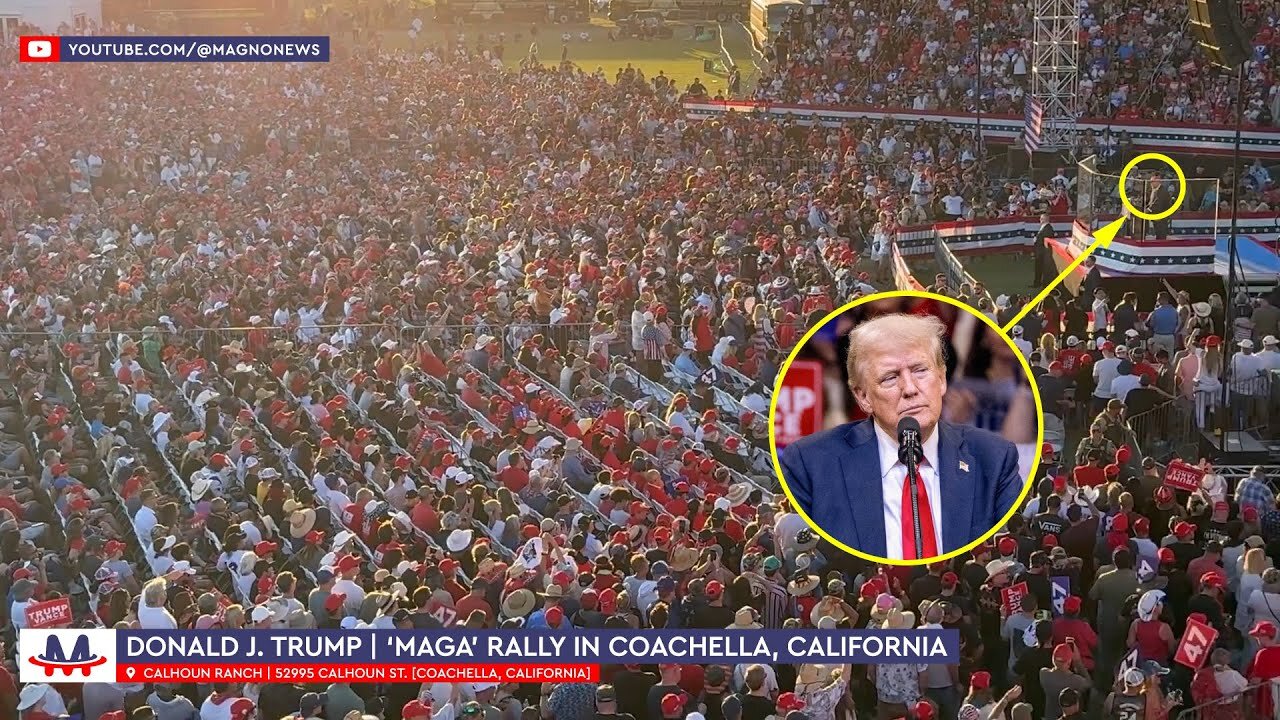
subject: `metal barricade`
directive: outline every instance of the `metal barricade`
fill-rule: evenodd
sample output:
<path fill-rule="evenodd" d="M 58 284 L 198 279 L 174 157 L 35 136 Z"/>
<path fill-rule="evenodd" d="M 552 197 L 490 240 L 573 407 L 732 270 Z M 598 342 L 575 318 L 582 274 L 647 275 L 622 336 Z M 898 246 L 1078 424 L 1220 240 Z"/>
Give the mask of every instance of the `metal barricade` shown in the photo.
<path fill-rule="evenodd" d="M 976 307 L 978 302 L 979 298 L 986 298 L 989 307 L 994 307 L 994 300 L 981 283 L 965 270 L 964 266 L 955 254 L 941 238 L 935 238 L 934 245 L 934 260 L 940 272 L 946 275 L 947 287 L 953 294 L 957 294 L 962 285 L 968 285 L 971 289 L 969 293 L 970 303 Z M 979 287 L 984 287 L 981 294 L 976 291 Z"/>
<path fill-rule="evenodd" d="M 1191 457 L 1196 445 L 1197 433 L 1190 410 L 1189 404 L 1180 400 L 1172 400 L 1145 412 L 1132 415 L 1127 420 L 1142 456 L 1164 458 L 1174 455 Z"/>
<path fill-rule="evenodd" d="M 1277 696 L 1277 690 L 1280 686 L 1280 681 L 1273 680 L 1251 684 L 1238 693 L 1224 694 L 1220 692 L 1211 693 L 1211 697 L 1204 696 L 1197 692 L 1197 684 L 1193 682 L 1192 697 L 1184 699 L 1195 704 L 1177 713 L 1177 720 L 1280 720 L 1280 715 L 1272 699 Z M 1212 673 L 1211 669 L 1201 669 L 1201 673 Z"/>

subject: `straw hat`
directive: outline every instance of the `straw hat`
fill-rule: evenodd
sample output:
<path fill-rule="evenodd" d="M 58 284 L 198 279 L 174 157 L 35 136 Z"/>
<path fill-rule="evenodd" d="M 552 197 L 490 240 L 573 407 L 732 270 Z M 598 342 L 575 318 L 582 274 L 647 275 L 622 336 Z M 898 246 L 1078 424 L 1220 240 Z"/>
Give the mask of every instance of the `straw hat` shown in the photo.
<path fill-rule="evenodd" d="M 290 536 L 294 538 L 301 538 L 307 535 L 315 526 L 317 518 L 315 510 L 307 508 L 293 511 L 289 516 Z"/>
<path fill-rule="evenodd" d="M 749 483 L 738 483 L 729 487 L 728 491 L 724 497 L 728 500 L 731 507 L 738 507 L 747 501 L 752 491 L 752 488 Z"/>
<path fill-rule="evenodd" d="M 668 562 L 670 569 L 676 572 L 685 572 L 689 570 L 696 564 L 699 557 L 699 553 L 696 549 L 689 547 L 682 546 L 674 549 Z"/>
<path fill-rule="evenodd" d="M 505 618 L 523 618 L 531 613 L 536 604 L 536 598 L 533 592 L 527 589 L 520 588 L 507 595 L 502 602 L 501 613 Z"/>
<path fill-rule="evenodd" d="M 1192 304 L 1192 309 L 1196 316 L 1203 318 L 1209 317 L 1211 310 L 1211 306 L 1206 302 L 1197 302 Z"/>
<path fill-rule="evenodd" d="M 911 629 L 915 627 L 916 619 L 914 612 L 899 610 L 895 608 L 888 612 L 885 621 L 885 629 Z"/>
<path fill-rule="evenodd" d="M 800 574 L 788 583 L 787 589 L 789 593 L 798 597 L 807 595 L 815 590 L 820 585 L 820 579 L 818 576 L 809 574 Z"/>
<path fill-rule="evenodd" d="M 762 629 L 763 626 L 755 620 L 755 611 L 749 607 L 743 607 L 736 612 L 734 618 L 734 622 L 726 627 L 726 629 Z"/>
<path fill-rule="evenodd" d="M 806 685 L 817 684 L 824 687 L 830 683 L 837 666 L 811 663 L 807 663 L 800 666 L 797 681 L 797 685 Z"/>

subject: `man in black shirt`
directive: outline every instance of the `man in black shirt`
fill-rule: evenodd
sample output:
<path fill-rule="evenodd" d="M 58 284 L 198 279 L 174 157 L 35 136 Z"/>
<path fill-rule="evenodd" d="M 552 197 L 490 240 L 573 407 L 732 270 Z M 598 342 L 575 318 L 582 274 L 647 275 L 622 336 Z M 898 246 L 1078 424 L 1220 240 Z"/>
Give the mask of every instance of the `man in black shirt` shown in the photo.
<path fill-rule="evenodd" d="M 735 611 L 724 606 L 723 599 L 724 586 L 720 581 L 712 580 L 706 584 L 705 592 L 707 602 L 696 607 L 692 614 L 693 615 L 691 627 L 705 629 L 722 629 L 733 623 Z"/>
<path fill-rule="evenodd" d="M 639 665 L 627 665 L 615 673 L 612 679 L 618 711 L 644 720 L 648 720 L 647 697 L 650 689 L 657 685 L 659 679 L 654 673 L 643 671 Z"/>
<path fill-rule="evenodd" d="M 605 684 L 598 687 L 595 694 L 596 706 L 595 720 L 636 720 L 634 715 L 618 712 L 617 695 L 614 686 Z"/>
<path fill-rule="evenodd" d="M 742 699 L 742 720 L 764 720 L 770 716 L 778 714 L 773 700 L 769 696 L 766 683 L 767 673 L 762 665 L 752 665 L 747 668 L 744 677 L 744 682 L 748 692 Z"/>
<path fill-rule="evenodd" d="M 1042 541 L 1046 535 L 1060 536 L 1064 529 L 1065 523 L 1060 513 L 1062 500 L 1061 496 L 1052 493 L 1045 501 L 1044 510 L 1032 518 L 1031 525 L 1032 529 Z M 1055 480 L 1055 493 L 1057 490 L 1057 481 Z"/>
<path fill-rule="evenodd" d="M 1059 720 L 1071 720 L 1082 716 L 1080 705 L 1080 694 L 1075 688 L 1064 688 L 1060 693 L 1058 699 L 1058 703 L 1062 713 Z"/>
<path fill-rule="evenodd" d="M 1015 578 L 1015 584 L 1026 581 L 1028 590 L 1037 600 L 1038 608 L 1052 608 L 1052 587 L 1048 572 L 1051 563 L 1047 553 L 1040 549 L 1031 553 L 1028 569 Z"/>
<path fill-rule="evenodd" d="M 1044 692 L 1040 680 L 1040 669 L 1052 667 L 1052 624 L 1046 620 L 1037 620 L 1034 625 L 1034 629 L 1037 645 L 1025 651 L 1015 664 L 1014 673 L 1018 678 L 1017 683 L 1023 687 L 1023 700 L 1033 706 L 1033 718 L 1043 718 L 1045 702 Z"/>
<path fill-rule="evenodd" d="M 1220 635 L 1226 632 L 1225 618 L 1222 607 L 1222 600 L 1225 596 L 1226 578 L 1220 571 L 1212 571 L 1204 574 L 1200 580 L 1200 591 L 1191 597 L 1187 604 L 1187 614 L 1202 613 L 1213 627 L 1218 630 Z"/>
<path fill-rule="evenodd" d="M 664 716 L 662 705 L 664 697 L 671 694 L 682 695 L 683 691 L 678 684 L 681 677 L 681 666 L 676 664 L 659 664 L 660 681 L 648 689 L 646 703 L 646 717 L 650 720 L 661 720 Z M 625 710 L 629 709 L 627 704 L 620 705 Z M 615 688 L 619 687 L 615 679 Z"/>

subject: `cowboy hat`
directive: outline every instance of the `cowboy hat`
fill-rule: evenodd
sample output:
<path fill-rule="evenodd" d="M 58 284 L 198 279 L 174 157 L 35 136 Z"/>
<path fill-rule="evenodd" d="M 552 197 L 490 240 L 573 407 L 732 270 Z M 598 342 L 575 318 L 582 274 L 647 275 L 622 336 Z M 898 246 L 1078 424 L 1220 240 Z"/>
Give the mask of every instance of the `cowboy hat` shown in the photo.
<path fill-rule="evenodd" d="M 451 552 L 460 552 L 467 548 L 472 542 L 474 531 L 470 529 L 463 529 L 459 528 L 454 530 L 447 536 L 446 543 L 447 549 Z"/>
<path fill-rule="evenodd" d="M 296 539 L 304 538 L 314 527 L 317 520 L 317 516 L 315 510 L 308 508 L 295 510 L 289 515 L 290 536 Z"/>
<path fill-rule="evenodd" d="M 884 629 L 913 629 L 916 623 L 916 618 L 914 613 L 910 611 L 903 611 L 895 608 L 887 613 Z"/>
<path fill-rule="evenodd" d="M 726 627 L 726 629 L 762 629 L 762 625 L 755 621 L 755 611 L 749 607 L 742 607 L 735 613 L 734 622 Z"/>
<path fill-rule="evenodd" d="M 699 557 L 699 553 L 695 548 L 681 546 L 674 549 L 668 562 L 670 569 L 676 572 L 685 572 L 689 570 L 697 563 Z"/>
<path fill-rule="evenodd" d="M 552 584 L 547 586 L 543 592 L 539 593 L 539 595 L 545 598 L 559 599 L 564 597 L 564 590 L 559 584 Z"/>
<path fill-rule="evenodd" d="M 798 597 L 806 595 L 814 591 L 820 585 L 820 579 L 818 576 L 804 573 L 799 573 L 788 584 L 787 589 L 789 593 Z"/>
<path fill-rule="evenodd" d="M 752 491 L 751 484 L 743 482 L 735 484 L 729 487 L 728 491 L 724 497 L 728 500 L 731 507 L 738 507 L 747 501 Z"/>
<path fill-rule="evenodd" d="M 823 686 L 828 685 L 836 668 L 832 665 L 810 663 L 806 663 L 800 667 L 796 685 L 803 685 L 818 684 Z"/>
<path fill-rule="evenodd" d="M 1192 309 L 1196 316 L 1203 318 L 1209 317 L 1211 310 L 1211 306 L 1206 302 L 1197 302 L 1192 304 Z"/>
<path fill-rule="evenodd" d="M 527 616 L 533 609 L 536 603 L 536 598 L 533 592 L 527 589 L 521 588 L 512 592 L 502 601 L 501 614 L 507 618 L 522 618 Z"/>
<path fill-rule="evenodd" d="M 191 487 L 191 495 L 193 500 L 199 500 L 211 489 L 212 481 L 208 476 L 201 475 L 194 478 Z"/>

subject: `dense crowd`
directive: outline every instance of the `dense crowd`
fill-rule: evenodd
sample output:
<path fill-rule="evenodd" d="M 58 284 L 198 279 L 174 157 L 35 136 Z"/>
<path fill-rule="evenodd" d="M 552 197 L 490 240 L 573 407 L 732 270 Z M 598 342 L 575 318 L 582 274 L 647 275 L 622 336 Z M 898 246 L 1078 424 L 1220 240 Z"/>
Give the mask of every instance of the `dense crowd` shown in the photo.
<path fill-rule="evenodd" d="M 1280 588 L 1249 550 L 1280 542 L 1280 512 L 1263 476 L 1242 481 L 1233 495 L 1213 472 L 1195 494 L 1161 489 L 1159 465 L 1130 433 L 1118 387 L 1073 376 L 1103 402 L 1081 456 L 1048 448 L 1027 513 L 969 556 L 915 572 L 870 566 L 823 546 L 777 490 L 768 456 L 768 397 L 781 360 L 806 328 L 841 300 L 891 286 L 887 257 L 893 228 L 964 206 L 990 182 L 972 164 L 972 141 L 960 132 L 866 124 L 818 129 L 739 116 L 702 124 L 685 120 L 668 79 L 534 66 L 503 70 L 482 48 L 446 46 L 417 57 L 360 50 L 327 66 L 61 66 L 42 71 L 0 62 L 0 301 L 4 309 L 0 459 L 0 578 L 7 629 L 23 629 L 31 603 L 69 597 L 79 626 L 181 628 L 669 627 L 958 627 L 964 656 L 958 666 L 608 666 L 602 684 L 369 686 L 17 685 L 9 668 L 0 672 L 0 715 L 39 720 L 71 712 L 98 719 L 458 718 L 823 719 L 873 712 L 883 718 L 1055 718 L 1092 707 L 1129 708 L 1226 692 L 1231 664 L 1257 679 L 1280 670 L 1249 655 L 1276 638 L 1254 600 Z M 1181 632 L 1185 607 L 1221 628 L 1228 660 L 1160 682 L 1154 665 L 1116 675 L 1129 627 L 1144 659 L 1170 664 L 1151 637 Z M 1160 348 L 1164 325 L 1125 327 L 1120 308 L 1102 314 L 1097 334 Z M 1022 337 L 1088 336 L 1065 308 L 1055 326 L 1048 310 L 1027 316 Z M 1213 332 L 1193 304 L 1169 347 L 1208 345 Z M 864 141 L 913 148 L 883 163 L 856 151 Z M 1046 578 L 1066 574 L 1073 594 L 1054 615 Z M 1003 608 L 1000 588 L 1024 580 L 1033 592 L 1016 608 Z M 1073 344 L 1033 360 L 1060 378 Z M 1260 347 L 1271 303 L 1251 312 Z M 1024 215 L 1031 205 L 1011 199 L 991 213 Z M 1096 369 L 1119 351 L 1095 340 Z M 825 147 L 821 164 L 800 161 Z"/>
<path fill-rule="evenodd" d="M 938 0 L 921 4 L 848 0 L 807 7 L 793 14 L 785 29 L 764 48 L 771 72 L 758 78 L 757 99 L 797 103 L 868 106 L 921 111 L 985 112 L 1022 117 L 1025 92 L 1030 91 L 1035 5 L 1006 1 L 969 3 L 962 0 Z M 1186 3 L 1162 1 L 1136 7 L 1093 1 L 1079 3 L 1080 111 L 1087 118 L 1224 125 L 1235 122 L 1236 73 L 1211 66 L 1188 29 Z M 1244 121 L 1251 126 L 1271 127 L 1280 112 L 1280 87 L 1275 82 L 1276 9 L 1268 3 L 1246 3 L 1239 9 L 1254 33 L 1254 53 L 1246 68 Z"/>

